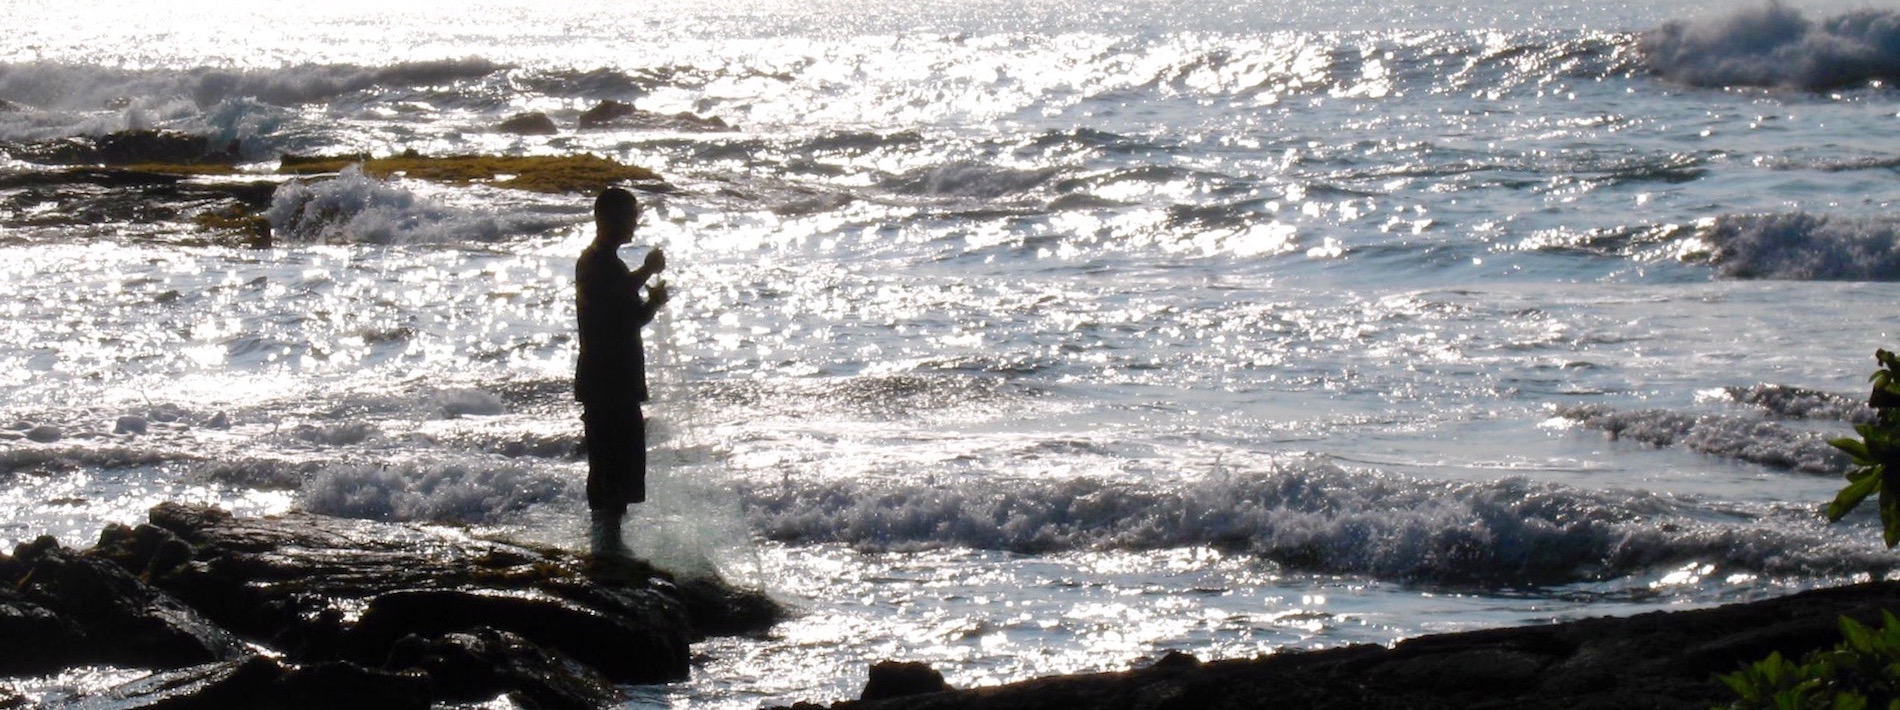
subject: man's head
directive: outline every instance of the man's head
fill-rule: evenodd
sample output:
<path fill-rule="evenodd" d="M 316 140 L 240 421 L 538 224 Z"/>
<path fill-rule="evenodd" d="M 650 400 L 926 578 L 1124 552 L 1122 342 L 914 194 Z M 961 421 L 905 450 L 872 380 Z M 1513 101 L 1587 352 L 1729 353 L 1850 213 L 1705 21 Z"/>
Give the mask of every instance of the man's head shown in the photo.
<path fill-rule="evenodd" d="M 632 192 L 623 188 L 613 187 L 602 191 L 596 199 L 593 210 L 597 228 L 596 240 L 617 244 L 624 243 L 631 238 L 639 216 L 639 206 Z"/>

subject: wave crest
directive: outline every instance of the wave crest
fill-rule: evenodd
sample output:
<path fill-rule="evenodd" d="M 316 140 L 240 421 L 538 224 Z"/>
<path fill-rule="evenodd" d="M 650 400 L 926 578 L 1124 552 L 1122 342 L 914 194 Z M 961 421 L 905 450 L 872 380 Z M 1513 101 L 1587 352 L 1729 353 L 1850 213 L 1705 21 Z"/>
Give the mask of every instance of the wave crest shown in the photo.
<path fill-rule="evenodd" d="M 505 217 L 491 214 L 459 210 L 428 201 L 399 186 L 365 174 L 359 166 L 349 166 L 333 179 L 309 183 L 296 179 L 278 188 L 265 215 L 278 239 L 322 243 L 419 244 L 485 243 L 559 227 L 567 222 L 546 216 Z"/>
<path fill-rule="evenodd" d="M 799 543 L 832 542 L 880 551 L 956 546 L 1034 553 L 1089 549 L 1151 549 L 1209 545 L 1247 551 L 1296 569 L 1430 583 L 1503 585 L 1552 584 L 1605 579 L 1692 560 L 1759 572 L 1844 573 L 1866 571 L 1881 555 L 1807 529 L 1769 521 L 1721 522 L 1681 501 L 1643 492 L 1587 491 L 1517 478 L 1485 482 L 1428 481 L 1312 463 L 1260 475 L 1201 479 L 1162 488 L 1118 484 L 1090 479 L 985 482 L 953 488 L 930 485 L 872 486 L 843 482 L 750 491 L 746 500 L 753 528 L 772 539 Z"/>
<path fill-rule="evenodd" d="M 1744 10 L 1722 18 L 1695 22 L 1673 21 L 1645 34 L 1638 44 L 1645 63 L 1653 71 L 1669 79 L 1698 87 L 1757 86 L 1823 91 L 1900 78 L 1900 11 L 1865 9 L 1813 22 L 1798 10 L 1774 1 L 1763 7 Z"/>
<path fill-rule="evenodd" d="M 1699 236 L 1709 245 L 1709 257 L 1723 277 L 1747 279 L 1874 281 L 1900 281 L 1900 222 L 1891 219 L 1835 217 L 1796 212 L 1764 215 L 1725 215 L 1712 220 Z"/>
<path fill-rule="evenodd" d="M 525 465 L 508 464 L 491 466 L 404 464 L 397 466 L 362 465 L 330 467 L 311 476 L 301 489 L 301 508 L 317 514 L 387 521 L 456 524 L 489 524 L 523 512 L 532 506 L 581 497 L 573 479 Z"/>
<path fill-rule="evenodd" d="M 1794 430 L 1772 421 L 1751 417 L 1694 414 L 1665 410 L 1625 411 L 1602 405 L 1587 405 L 1559 409 L 1557 414 L 1589 428 L 1604 431 L 1613 438 L 1624 438 L 1659 447 L 1682 446 L 1701 453 L 1744 461 L 1774 468 L 1821 474 L 1840 474 L 1847 470 L 1847 461 L 1844 455 L 1827 443 L 1827 437 L 1817 432 Z"/>

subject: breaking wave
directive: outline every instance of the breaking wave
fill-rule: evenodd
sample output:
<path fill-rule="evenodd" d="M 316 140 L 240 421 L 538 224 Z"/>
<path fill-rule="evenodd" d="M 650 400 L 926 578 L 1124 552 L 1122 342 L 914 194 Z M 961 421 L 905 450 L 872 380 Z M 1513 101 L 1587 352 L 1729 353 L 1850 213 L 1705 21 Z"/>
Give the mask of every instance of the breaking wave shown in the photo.
<path fill-rule="evenodd" d="M 544 215 L 504 216 L 492 213 L 460 210 L 429 201 L 397 185 L 364 174 L 358 166 L 350 166 L 333 179 L 316 182 L 293 181 L 281 186 L 275 193 L 266 215 L 277 238 L 304 242 L 370 244 L 431 244 L 486 243 L 561 227 L 572 220 Z"/>
<path fill-rule="evenodd" d="M 1900 281 L 1900 221 L 1878 218 L 1833 217 L 1802 212 L 1762 215 L 1725 215 L 1715 219 L 1700 231 L 1699 237 L 1709 245 L 1709 257 L 1720 275 L 1731 278 L 1754 279 L 1873 281 Z"/>
<path fill-rule="evenodd" d="M 1828 437 L 1818 432 L 1795 430 L 1770 420 L 1753 417 L 1687 413 L 1667 410 L 1620 410 L 1604 405 L 1586 405 L 1559 409 L 1557 415 L 1592 429 L 1604 431 L 1612 438 L 1627 439 L 1659 447 L 1681 446 L 1702 453 L 1780 469 L 1819 474 L 1837 474 L 1846 472 L 1847 461 L 1844 455 L 1827 443 Z"/>
<path fill-rule="evenodd" d="M 1900 11 L 1864 9 L 1816 21 L 1808 19 L 1797 9 L 1773 1 L 1767 5 L 1708 20 L 1671 22 L 1645 34 L 1639 44 L 1644 63 L 1654 72 L 1673 81 L 1704 87 L 1747 86 L 1786 88 L 1817 91 L 1851 87 L 1900 78 Z"/>
<path fill-rule="evenodd" d="M 310 512 L 334 516 L 389 521 L 458 524 L 492 523 L 526 511 L 530 507 L 560 500 L 578 500 L 581 494 L 575 477 L 513 463 L 491 466 L 459 464 L 425 464 L 338 466 L 317 471 L 301 488 L 301 507 Z"/>
<path fill-rule="evenodd" d="M 1792 419 L 1813 419 L 1860 423 L 1872 421 L 1874 412 L 1863 400 L 1810 389 L 1777 385 L 1757 385 L 1750 387 L 1729 387 L 1724 389 L 1724 394 L 1735 402 L 1759 407 L 1774 416 Z"/>
<path fill-rule="evenodd" d="M 232 99 L 250 99 L 281 106 L 328 102 L 353 93 L 374 90 L 401 90 L 450 84 L 481 78 L 506 70 L 507 66 L 479 58 L 467 59 L 399 62 L 386 66 L 329 65 L 309 64 L 270 70 L 236 70 L 208 67 L 179 70 L 138 70 L 52 62 L 0 63 L 0 93 L 15 103 L 50 110 L 95 110 L 135 97 L 175 97 L 189 100 L 204 108 Z"/>
<path fill-rule="evenodd" d="M 1816 528 L 1807 512 L 1758 514 L 1732 510 L 1698 510 L 1694 502 L 1643 492 L 1588 491 L 1518 478 L 1484 482 L 1430 481 L 1313 463 L 1259 475 L 1209 478 L 1161 488 L 1087 480 L 982 482 L 951 487 L 895 484 L 883 487 L 845 482 L 750 491 L 747 501 L 752 526 L 773 540 L 801 543 L 841 543 L 875 551 L 957 546 L 1035 553 L 1093 549 L 1150 549 L 1210 545 L 1250 552 L 1296 569 L 1429 583 L 1518 585 L 1600 580 L 1691 560 L 1759 573 L 1834 574 L 1863 572 L 1892 564 L 1877 548 L 1839 541 Z"/>

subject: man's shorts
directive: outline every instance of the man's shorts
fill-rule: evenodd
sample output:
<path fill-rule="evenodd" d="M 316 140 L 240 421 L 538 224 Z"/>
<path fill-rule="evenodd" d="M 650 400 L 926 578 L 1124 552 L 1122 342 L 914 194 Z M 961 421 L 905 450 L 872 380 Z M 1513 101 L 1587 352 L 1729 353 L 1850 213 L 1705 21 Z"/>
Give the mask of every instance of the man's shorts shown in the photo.
<path fill-rule="evenodd" d="M 584 437 L 589 467 L 586 489 L 589 509 L 596 510 L 623 508 L 626 504 L 644 502 L 646 498 L 645 485 L 646 462 L 645 439 L 645 423 L 640 407 L 595 410 L 590 408 L 583 413 Z"/>

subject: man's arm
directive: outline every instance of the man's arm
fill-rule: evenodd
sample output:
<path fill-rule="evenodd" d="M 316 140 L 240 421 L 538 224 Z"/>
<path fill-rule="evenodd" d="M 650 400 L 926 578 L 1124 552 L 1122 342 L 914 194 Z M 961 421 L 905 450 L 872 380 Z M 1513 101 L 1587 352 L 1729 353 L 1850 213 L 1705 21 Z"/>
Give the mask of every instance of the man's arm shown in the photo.
<path fill-rule="evenodd" d="M 665 256 L 660 248 L 656 247 L 649 251 L 641 267 L 632 272 L 637 308 L 637 323 L 642 326 L 651 322 L 660 307 L 669 300 L 670 295 L 663 281 L 655 280 L 648 286 L 648 296 L 642 300 L 637 293 L 638 288 L 665 269 Z"/>

